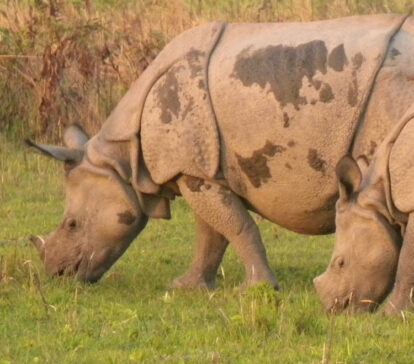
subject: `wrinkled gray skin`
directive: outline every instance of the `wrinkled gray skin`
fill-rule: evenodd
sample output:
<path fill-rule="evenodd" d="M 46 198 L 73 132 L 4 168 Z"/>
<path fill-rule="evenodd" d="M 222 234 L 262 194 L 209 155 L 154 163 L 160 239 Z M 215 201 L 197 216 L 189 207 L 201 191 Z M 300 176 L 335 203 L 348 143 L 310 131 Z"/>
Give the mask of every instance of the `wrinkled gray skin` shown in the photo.
<path fill-rule="evenodd" d="M 131 242 L 146 225 L 148 218 L 138 207 L 138 203 L 135 194 L 130 186 L 119 180 L 119 176 L 109 169 L 101 170 L 92 170 L 87 160 L 83 159 L 83 150 L 87 137 L 80 127 L 73 125 L 67 129 L 65 134 L 66 144 L 70 148 L 38 146 L 41 150 L 51 153 L 53 157 L 65 162 L 66 207 L 63 220 L 57 230 L 51 234 L 44 240 L 33 235 L 31 239 L 38 249 L 45 264 L 46 269 L 49 275 L 76 274 L 79 279 L 91 282 L 97 281 L 103 274 L 128 247 Z"/>
<path fill-rule="evenodd" d="M 336 204 L 336 231 L 334 251 L 329 265 L 325 273 L 314 279 L 314 284 L 318 294 L 326 310 L 337 313 L 344 310 L 357 311 L 373 311 L 385 299 L 393 287 L 401 243 L 401 236 L 399 226 L 389 222 L 380 183 L 373 186 L 368 183 L 369 176 L 365 178 L 365 183 L 361 185 L 362 175 L 361 169 L 351 156 L 346 156 L 337 165 L 337 175 L 339 183 L 340 197 Z"/>
<path fill-rule="evenodd" d="M 339 183 L 340 197 L 336 205 L 336 235 L 334 252 L 330 264 L 325 273 L 313 280 L 317 291 L 326 309 L 337 312 L 347 309 L 360 311 L 373 310 L 391 293 L 383 310 L 386 315 L 402 313 L 403 310 L 413 309 L 414 275 L 413 263 L 414 255 L 414 225 L 413 221 L 414 199 L 412 184 L 414 173 L 414 154 L 412 149 L 414 134 L 414 104 L 381 144 L 370 166 L 364 172 L 351 156 L 345 156 L 337 165 L 337 175 Z"/>
<path fill-rule="evenodd" d="M 89 140 L 79 127 L 73 126 L 65 133 L 66 147 L 33 145 L 46 154 L 64 162 L 67 201 L 63 220 L 59 228 L 42 242 L 40 238 L 33 237 L 49 274 L 70 273 L 85 281 L 96 281 L 122 254 L 150 218 L 169 218 L 169 200 L 181 195 L 194 211 L 196 219 L 196 246 L 193 264 L 187 273 L 173 282 L 174 288 L 215 287 L 216 273 L 228 244 L 232 245 L 245 267 L 247 285 L 265 281 L 277 288 L 278 283 L 269 265 L 258 228 L 248 211 L 252 210 L 291 230 L 307 234 L 326 234 L 334 231 L 335 203 L 338 197 L 338 187 L 335 177 L 335 165 L 345 153 L 369 160 L 388 131 L 414 100 L 414 85 L 405 74 L 413 69 L 410 49 L 414 47 L 413 19 L 395 15 L 377 15 L 308 23 L 241 24 L 211 23 L 189 30 L 172 41 L 127 92 L 97 135 Z M 398 95 L 390 107 L 388 95 Z"/>

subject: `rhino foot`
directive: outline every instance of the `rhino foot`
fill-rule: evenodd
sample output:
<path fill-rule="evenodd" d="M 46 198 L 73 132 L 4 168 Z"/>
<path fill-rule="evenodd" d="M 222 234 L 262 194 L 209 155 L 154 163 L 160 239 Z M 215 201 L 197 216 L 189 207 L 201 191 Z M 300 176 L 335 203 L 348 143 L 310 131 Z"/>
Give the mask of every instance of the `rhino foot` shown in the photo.
<path fill-rule="evenodd" d="M 382 316 L 401 316 L 403 319 L 404 317 L 404 309 L 398 307 L 393 304 L 389 303 L 387 303 L 381 313 Z"/>
<path fill-rule="evenodd" d="M 207 280 L 203 277 L 193 274 L 190 272 L 175 279 L 172 283 L 170 288 L 179 289 L 195 289 L 199 288 L 206 289 L 216 289 L 217 286 L 214 280 Z"/>
<path fill-rule="evenodd" d="M 250 278 L 245 280 L 240 287 L 241 290 L 244 290 L 252 286 L 257 285 L 262 283 L 266 283 L 270 285 L 277 291 L 279 290 L 279 284 L 272 272 L 270 275 L 251 277 Z"/>
<path fill-rule="evenodd" d="M 408 290 L 398 290 L 398 287 L 397 287 L 386 304 L 382 311 L 382 316 L 393 316 L 397 315 L 402 317 L 404 320 L 404 311 L 412 311 L 414 307 L 412 297 L 413 299 L 413 289 Z"/>

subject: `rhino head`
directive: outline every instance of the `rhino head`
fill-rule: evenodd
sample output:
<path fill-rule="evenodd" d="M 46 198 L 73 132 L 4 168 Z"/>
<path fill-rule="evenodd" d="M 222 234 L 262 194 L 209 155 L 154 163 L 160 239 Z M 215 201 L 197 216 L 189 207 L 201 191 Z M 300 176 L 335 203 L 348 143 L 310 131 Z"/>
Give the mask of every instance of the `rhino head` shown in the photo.
<path fill-rule="evenodd" d="M 49 275 L 75 275 L 78 279 L 89 282 L 96 282 L 125 251 L 133 240 L 146 225 L 149 217 L 160 217 L 169 218 L 169 207 L 163 198 L 139 192 L 139 183 L 130 182 L 134 177 L 137 181 L 138 170 L 137 161 L 130 163 L 131 147 L 129 142 L 112 145 L 103 143 L 97 136 L 90 140 L 80 127 L 73 125 L 65 131 L 64 139 L 66 147 L 39 145 L 29 141 L 29 145 L 39 150 L 44 154 L 63 162 L 65 171 L 66 202 L 63 219 L 57 229 L 44 239 L 32 235 L 31 239 L 38 250 Z"/>
<path fill-rule="evenodd" d="M 313 280 L 318 295 L 326 310 L 337 313 L 344 310 L 359 311 L 373 311 L 384 300 L 393 287 L 401 242 L 399 227 L 393 224 L 386 207 L 381 181 L 375 178 L 375 165 L 371 164 L 363 179 L 361 169 L 351 156 L 344 156 L 337 165 L 336 172 L 339 184 L 340 197 L 336 204 L 336 230 L 334 250 L 329 266 L 323 274 Z"/>

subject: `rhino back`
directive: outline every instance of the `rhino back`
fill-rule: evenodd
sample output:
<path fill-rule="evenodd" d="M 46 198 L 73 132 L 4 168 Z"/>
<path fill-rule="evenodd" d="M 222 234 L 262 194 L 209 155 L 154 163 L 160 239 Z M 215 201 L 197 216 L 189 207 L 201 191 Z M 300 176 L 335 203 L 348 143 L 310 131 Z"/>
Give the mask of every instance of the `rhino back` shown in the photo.
<path fill-rule="evenodd" d="M 220 133 L 222 150 L 222 170 L 232 189 L 249 201 L 254 208 L 270 219 L 290 229 L 305 233 L 325 233 L 333 230 L 334 205 L 337 195 L 337 186 L 334 174 L 335 164 L 348 150 L 376 74 L 385 56 L 389 40 L 401 24 L 403 17 L 394 15 L 354 17 L 311 23 L 233 24 L 228 26 L 211 58 L 209 70 L 209 87 Z"/>

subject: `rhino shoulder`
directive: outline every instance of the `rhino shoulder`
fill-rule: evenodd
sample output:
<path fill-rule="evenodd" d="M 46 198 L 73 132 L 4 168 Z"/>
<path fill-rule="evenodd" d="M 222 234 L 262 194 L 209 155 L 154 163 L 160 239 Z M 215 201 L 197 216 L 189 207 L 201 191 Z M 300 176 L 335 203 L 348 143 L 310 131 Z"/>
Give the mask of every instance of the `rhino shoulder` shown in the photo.
<path fill-rule="evenodd" d="M 133 84 L 117 105 L 105 122 L 100 132 L 105 139 L 109 141 L 124 141 L 129 140 L 135 136 L 140 131 L 142 111 L 148 94 L 158 79 L 168 72 L 173 66 L 184 59 L 188 59 L 196 67 L 200 57 L 208 62 L 210 55 L 214 48 L 225 26 L 224 22 L 217 21 L 198 26 L 187 30 L 176 37 L 170 42 L 165 47 L 141 75 Z"/>

